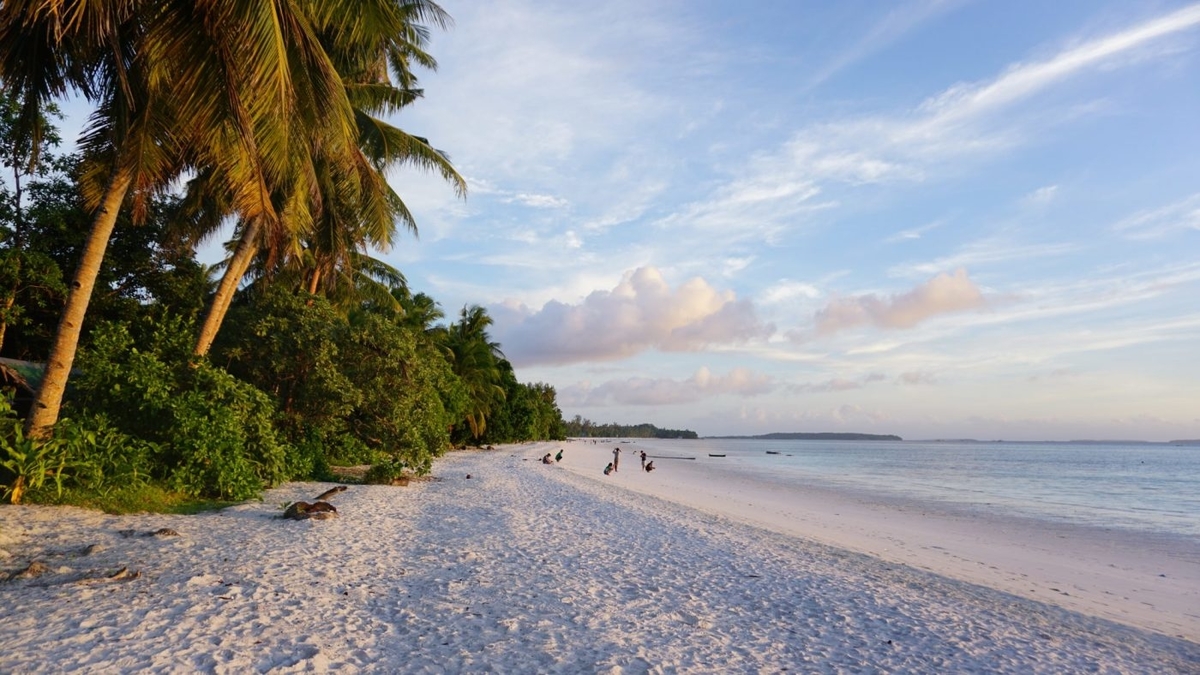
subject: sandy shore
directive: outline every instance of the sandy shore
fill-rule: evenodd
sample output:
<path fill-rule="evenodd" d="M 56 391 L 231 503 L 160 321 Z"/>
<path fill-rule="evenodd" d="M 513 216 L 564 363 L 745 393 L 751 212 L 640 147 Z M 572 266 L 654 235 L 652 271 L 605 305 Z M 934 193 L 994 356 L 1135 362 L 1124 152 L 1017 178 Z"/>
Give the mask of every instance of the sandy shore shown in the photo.
<path fill-rule="evenodd" d="M 294 522 L 277 519 L 287 501 L 314 497 L 325 485 L 290 484 L 269 492 L 263 500 L 200 516 L 108 516 L 75 509 L 0 506 L 0 567 L 9 573 L 39 559 L 50 570 L 39 577 L 1 582 L 0 672 L 458 672 L 662 673 L 677 672 L 1195 672 L 1200 645 L 777 531 L 625 489 L 647 475 L 629 471 L 606 480 L 576 443 L 561 466 L 543 466 L 535 461 L 550 445 L 453 454 L 436 463 L 435 480 L 402 487 L 353 486 L 333 499 L 342 514 L 335 520 Z M 137 578 L 96 582 L 124 566 Z M 173 528 L 179 536 L 146 536 L 159 528 Z M 647 476 L 667 483 L 665 471 Z"/>
<path fill-rule="evenodd" d="M 669 442 L 642 441 L 625 444 L 621 471 L 603 480 L 615 485 L 775 531 L 862 553 L 1138 627 L 1200 643 L 1200 543 L 1193 537 L 1157 535 L 1052 523 L 999 515 L 981 507 L 968 512 L 939 504 L 886 500 L 877 495 L 825 488 L 817 483 L 800 487 L 727 472 L 727 460 L 697 455 Z M 588 477 L 603 478 L 599 469 L 611 460 L 614 443 L 596 444 L 577 442 L 567 444 L 563 467 Z M 653 455 L 697 457 L 694 461 L 658 460 L 661 471 L 648 476 L 641 472 L 635 453 L 642 449 Z"/>

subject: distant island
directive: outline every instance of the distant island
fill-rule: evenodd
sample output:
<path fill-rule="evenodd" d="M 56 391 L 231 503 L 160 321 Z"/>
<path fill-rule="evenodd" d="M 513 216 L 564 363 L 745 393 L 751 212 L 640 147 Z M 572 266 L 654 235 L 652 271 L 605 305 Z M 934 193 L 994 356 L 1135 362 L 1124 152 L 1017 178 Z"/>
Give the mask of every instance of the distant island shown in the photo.
<path fill-rule="evenodd" d="M 599 424 L 577 415 L 574 418 L 565 422 L 567 436 L 577 438 L 614 438 L 618 437 L 668 439 L 697 439 L 698 435 L 695 431 L 658 428 L 654 424 L 645 423 L 634 425 L 624 425 L 612 423 Z"/>
<path fill-rule="evenodd" d="M 840 440 L 863 441 L 902 441 L 903 439 L 896 435 L 884 435 L 876 434 L 829 432 L 814 433 L 798 432 L 778 432 L 766 434 L 747 436 L 714 436 L 705 438 L 722 439 L 776 440 Z"/>

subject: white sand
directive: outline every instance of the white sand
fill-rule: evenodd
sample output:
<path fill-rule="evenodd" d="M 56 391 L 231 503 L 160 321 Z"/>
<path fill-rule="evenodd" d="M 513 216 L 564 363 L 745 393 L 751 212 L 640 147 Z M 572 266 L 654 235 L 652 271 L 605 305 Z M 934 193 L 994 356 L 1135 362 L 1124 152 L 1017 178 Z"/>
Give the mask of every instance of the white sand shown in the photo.
<path fill-rule="evenodd" d="M 1117 623 L 680 505 L 619 487 L 669 486 L 681 471 L 638 472 L 631 456 L 616 477 L 602 477 L 592 455 L 576 442 L 562 465 L 545 467 L 534 460 L 554 445 L 452 454 L 435 465 L 436 480 L 402 488 L 354 486 L 332 499 L 342 513 L 336 520 L 295 522 L 276 519 L 286 501 L 314 498 L 326 485 L 290 484 L 269 492 L 264 500 L 198 516 L 107 516 L 75 509 L 0 506 L 0 568 L 11 572 L 39 559 L 52 570 L 41 577 L 0 582 L 0 672 L 492 672 L 1046 672 L 1197 672 L 1200 644 Z M 78 579 L 101 577 L 124 566 L 141 574 L 132 580 L 78 583 Z M 121 530 L 147 531 L 174 528 L 180 537 L 122 536 Z"/>
<path fill-rule="evenodd" d="M 637 441 L 623 445 L 622 470 L 607 479 L 612 484 L 776 531 L 897 562 L 1134 626 L 1200 642 L 1200 542 L 1196 538 L 1142 534 L 1000 516 L 977 509 L 969 513 L 931 504 L 917 504 L 817 486 L 776 484 L 723 470 L 729 460 L 704 456 L 663 441 Z M 564 466 L 585 475 L 600 476 L 615 444 L 568 443 Z M 641 449 L 651 455 L 694 456 L 695 461 L 659 460 L 655 465 L 664 470 L 646 476 L 634 454 Z"/>

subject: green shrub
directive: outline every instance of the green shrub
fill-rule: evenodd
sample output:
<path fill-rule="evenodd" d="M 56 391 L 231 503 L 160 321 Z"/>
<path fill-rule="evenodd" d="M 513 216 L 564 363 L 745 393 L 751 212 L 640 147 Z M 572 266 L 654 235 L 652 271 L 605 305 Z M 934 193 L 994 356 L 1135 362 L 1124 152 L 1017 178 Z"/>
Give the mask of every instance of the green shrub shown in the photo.
<path fill-rule="evenodd" d="M 53 479 L 60 494 L 66 468 L 66 458 L 59 443 L 52 440 L 42 442 L 26 437 L 7 396 L 0 396 L 0 481 L 0 498 L 7 499 L 13 504 L 19 504 L 27 491 L 38 490 L 44 485 L 47 479 Z"/>
<path fill-rule="evenodd" d="M 395 479 L 400 478 L 408 473 L 408 468 L 405 462 L 398 459 L 392 458 L 376 464 L 372 465 L 364 477 L 364 482 L 370 484 L 390 484 Z"/>
<path fill-rule="evenodd" d="M 193 360 L 190 355 L 191 323 L 168 317 L 148 327 L 145 347 L 138 349 L 127 325 L 103 324 L 95 328 L 90 347 L 81 354 L 72 405 L 86 414 L 102 414 L 121 432 L 154 443 L 151 472 L 172 488 L 193 496 L 239 499 L 255 496 L 262 488 L 289 478 L 294 473 L 288 465 L 289 453 L 275 431 L 276 410 L 269 396 L 203 360 Z"/>
<path fill-rule="evenodd" d="M 102 415 L 95 415 L 79 420 L 64 417 L 54 428 L 54 438 L 61 446 L 61 450 L 70 462 L 70 474 L 67 484 L 88 491 L 104 495 L 116 490 L 143 486 L 150 480 L 154 460 L 161 452 L 159 445 L 127 435 L 118 430 Z"/>

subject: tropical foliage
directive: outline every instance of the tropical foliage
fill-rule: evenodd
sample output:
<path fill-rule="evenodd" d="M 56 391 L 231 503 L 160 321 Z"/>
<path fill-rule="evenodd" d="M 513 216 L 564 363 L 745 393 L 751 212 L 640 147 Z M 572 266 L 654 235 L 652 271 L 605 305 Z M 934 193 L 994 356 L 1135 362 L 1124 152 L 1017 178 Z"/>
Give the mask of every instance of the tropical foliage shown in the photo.
<path fill-rule="evenodd" d="M 110 494 L 140 495 L 159 490 L 214 499 L 243 499 L 285 479 L 326 477 L 337 464 L 372 464 L 378 476 L 428 472 L 436 456 L 452 446 L 563 437 L 564 428 L 552 386 L 521 384 L 488 331 L 492 321 L 483 308 L 469 305 L 450 323 L 432 297 L 410 291 L 402 273 L 374 256 L 394 245 L 399 231 L 417 232 L 414 217 L 384 176 L 405 166 L 435 173 L 464 195 L 466 184 L 444 153 L 386 120 L 423 96 L 413 69 L 437 65 L 427 50 L 430 27 L 447 27 L 448 15 L 430 0 L 331 0 L 319 3 L 196 3 L 166 0 L 0 2 L 0 226 L 0 355 L 45 364 L 35 402 L 23 426 L 9 405 L 0 406 L 0 484 L 13 502 L 27 495 L 50 501 L 78 493 L 80 504 Z M 77 155 L 56 155 L 55 100 L 75 91 L 95 106 Z M 214 270 L 196 263 L 196 245 L 225 229 L 234 222 L 227 261 Z"/>

